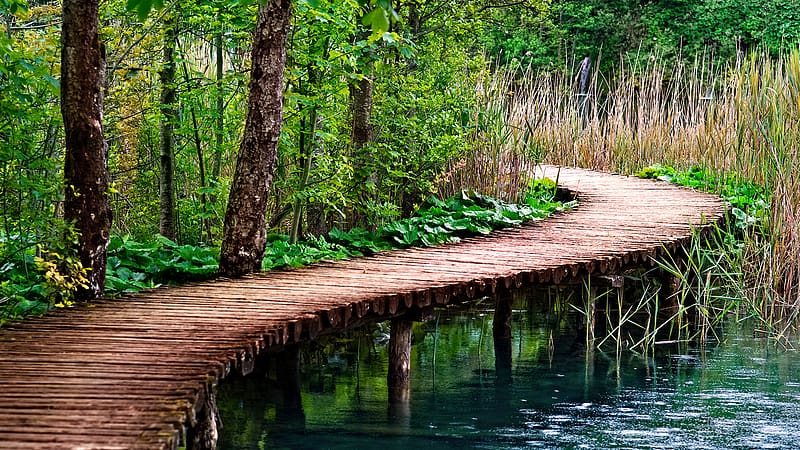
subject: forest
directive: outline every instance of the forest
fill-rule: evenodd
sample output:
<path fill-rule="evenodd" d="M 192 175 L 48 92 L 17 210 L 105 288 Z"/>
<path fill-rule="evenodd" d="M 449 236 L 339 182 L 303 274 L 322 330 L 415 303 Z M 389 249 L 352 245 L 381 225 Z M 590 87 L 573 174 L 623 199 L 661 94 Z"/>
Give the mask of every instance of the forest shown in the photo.
<path fill-rule="evenodd" d="M 467 189 L 503 202 L 522 203 L 535 186 L 526 169 L 543 162 L 664 178 L 721 194 L 732 203 L 734 216 L 713 254 L 698 247 L 696 271 L 710 282 L 700 287 L 726 301 L 719 310 L 740 309 L 759 318 L 778 333 L 800 316 L 800 181 L 797 170 L 800 135 L 800 8 L 795 0 L 610 1 L 592 0 L 172 0 L 0 0 L 0 322 L 90 298 L 221 273 L 234 276 L 271 267 L 271 243 L 287 248 L 354 230 L 370 233 L 415 214 L 434 197 L 443 200 Z M 93 198 L 100 205 L 97 214 L 85 209 Z"/>

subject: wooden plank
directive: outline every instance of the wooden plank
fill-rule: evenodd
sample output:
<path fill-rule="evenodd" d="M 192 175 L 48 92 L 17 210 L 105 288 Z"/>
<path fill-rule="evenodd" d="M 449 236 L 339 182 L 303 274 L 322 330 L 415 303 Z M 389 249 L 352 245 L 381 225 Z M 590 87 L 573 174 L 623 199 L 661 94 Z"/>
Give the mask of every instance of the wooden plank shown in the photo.
<path fill-rule="evenodd" d="M 246 373 L 257 353 L 374 320 L 394 317 L 412 308 L 424 308 L 468 299 L 497 289 L 518 287 L 531 283 L 556 283 L 591 274 L 611 274 L 630 264 L 648 264 L 666 248 L 674 251 L 697 230 L 724 219 L 725 204 L 716 197 L 656 182 L 561 167 L 558 181 L 579 194 L 580 207 L 522 227 L 499 231 L 490 235 L 464 239 L 458 244 L 381 253 L 371 257 L 314 264 L 305 268 L 278 270 L 234 280 L 223 279 L 155 289 L 118 299 L 108 299 L 11 324 L 0 330 L 0 449 L 60 448 L 174 448 L 183 429 L 192 421 L 207 381 L 225 377 L 234 367 Z"/>

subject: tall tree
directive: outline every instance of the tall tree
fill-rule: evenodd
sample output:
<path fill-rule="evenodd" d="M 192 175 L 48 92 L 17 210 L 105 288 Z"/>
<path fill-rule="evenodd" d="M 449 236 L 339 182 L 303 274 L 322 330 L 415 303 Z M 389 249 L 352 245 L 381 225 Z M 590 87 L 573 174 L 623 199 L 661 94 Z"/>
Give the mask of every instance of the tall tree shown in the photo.
<path fill-rule="evenodd" d="M 76 299 L 83 300 L 101 296 L 104 292 L 108 243 L 111 217 L 108 189 L 107 145 L 105 141 L 103 127 L 103 103 L 105 68 L 104 51 L 98 37 L 98 0 L 63 0 L 61 84 L 61 108 L 65 129 L 65 218 L 73 223 L 79 233 L 78 251 L 84 268 L 88 268 L 88 285 L 77 293 Z"/>
<path fill-rule="evenodd" d="M 291 0 L 267 0 L 260 4 L 252 51 L 250 93 L 247 116 L 225 217 L 219 268 L 222 275 L 237 276 L 260 270 L 266 243 L 266 215 L 267 198 L 275 166 L 283 112 L 283 75 L 286 58 L 286 42 L 290 27 Z"/>
<path fill-rule="evenodd" d="M 175 51 L 177 35 L 176 20 L 177 14 L 173 12 L 168 12 L 164 19 L 163 56 L 160 77 L 161 86 L 160 101 L 161 118 L 160 123 L 160 157 L 159 190 L 160 200 L 159 223 L 160 234 L 170 239 L 176 239 L 175 157 L 175 143 L 174 130 L 177 119 L 177 101 L 175 81 L 176 75 L 176 64 Z"/>

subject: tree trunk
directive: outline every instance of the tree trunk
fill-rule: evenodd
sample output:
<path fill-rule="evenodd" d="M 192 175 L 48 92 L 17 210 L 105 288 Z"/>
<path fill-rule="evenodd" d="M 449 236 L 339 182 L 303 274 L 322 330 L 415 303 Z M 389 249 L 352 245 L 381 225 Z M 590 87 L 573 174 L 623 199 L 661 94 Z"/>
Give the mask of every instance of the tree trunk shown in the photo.
<path fill-rule="evenodd" d="M 329 231 L 327 223 L 325 205 L 319 201 L 312 201 L 307 205 L 306 220 L 306 230 L 308 235 L 318 237 L 327 235 Z M 315 156 L 325 154 L 324 141 L 315 137 L 314 149 L 310 154 L 311 156 L 309 169 L 313 172 L 316 168 L 317 161 L 319 158 Z M 323 129 L 326 122 L 325 117 L 319 114 L 315 114 L 316 125 L 315 129 Z"/>
<path fill-rule="evenodd" d="M 227 276 L 239 276 L 260 270 L 266 242 L 266 215 L 267 198 L 277 158 L 277 147 L 281 128 L 283 99 L 283 75 L 286 57 L 286 41 L 290 26 L 291 0 L 268 0 L 259 7 L 258 18 L 253 45 L 249 103 L 243 139 L 241 144 L 225 217 L 220 262 L 220 272 Z"/>
<path fill-rule="evenodd" d="M 367 143 L 372 141 L 372 130 L 370 122 L 371 118 L 373 102 L 373 66 L 372 62 L 368 62 L 365 67 L 364 73 L 364 77 L 350 86 L 352 98 L 352 143 L 355 149 L 359 150 Z"/>
<path fill-rule="evenodd" d="M 200 191 L 201 213 L 201 232 L 205 234 L 206 242 L 210 244 L 213 240 L 209 211 L 208 198 L 205 189 L 208 187 L 205 166 L 205 159 L 200 132 L 200 128 L 194 103 L 189 108 L 192 124 L 193 137 L 198 163 L 198 170 Z M 193 89 L 186 62 L 182 64 L 184 79 L 190 93 Z"/>
<path fill-rule="evenodd" d="M 217 114 L 214 131 L 216 148 L 215 150 L 212 168 L 212 178 L 215 182 L 219 181 L 221 170 L 224 139 L 224 129 L 225 123 L 224 119 L 225 107 L 224 91 L 222 88 L 222 81 L 224 74 L 224 64 L 223 33 L 219 32 L 214 39 L 214 43 L 216 59 L 216 82 L 217 86 L 216 109 Z M 210 200 L 216 202 L 215 197 Z"/>
<path fill-rule="evenodd" d="M 159 184 L 160 204 L 159 230 L 160 234 L 175 241 L 176 233 L 175 161 L 175 150 L 174 128 L 177 117 L 175 81 L 176 69 L 175 65 L 176 21 L 174 13 L 169 13 L 164 20 L 163 64 L 160 74 L 161 89 L 160 100 L 161 119 L 160 128 L 160 180 Z"/>
<path fill-rule="evenodd" d="M 349 221 L 351 226 L 369 226 L 365 207 L 371 199 L 371 192 L 377 182 L 377 177 L 374 171 L 374 156 L 366 144 L 373 140 L 371 120 L 373 105 L 373 88 L 374 64 L 369 61 L 364 64 L 364 77 L 350 85 L 352 122 L 351 140 L 355 165 L 355 185 L 359 190 L 359 198 L 358 205 L 354 205 Z"/>
<path fill-rule="evenodd" d="M 307 83 L 299 83 L 298 92 L 314 100 L 306 112 L 306 107 L 300 106 L 299 113 L 301 114 L 299 143 L 300 157 L 299 164 L 302 168 L 301 178 L 296 192 L 304 192 L 308 185 L 317 147 L 316 131 L 319 121 L 317 104 L 319 87 L 317 70 L 313 65 L 309 65 L 306 70 L 308 75 Z M 290 243 L 294 244 L 301 236 L 301 232 L 304 212 L 307 208 L 307 200 L 298 194 L 293 205 L 293 218 L 290 233 Z M 325 47 L 327 47 L 327 40 L 325 40 Z M 323 54 L 328 55 L 324 49 Z"/>
<path fill-rule="evenodd" d="M 64 168 L 65 186 L 65 219 L 73 223 L 79 233 L 78 251 L 84 268 L 88 268 L 88 286 L 78 291 L 75 299 L 84 300 L 102 296 L 105 284 L 107 254 L 111 217 L 108 189 L 109 177 L 107 162 L 107 146 L 104 138 L 103 123 L 105 56 L 98 37 L 98 0 L 63 0 L 61 87 L 61 110 L 64 122 L 66 147 Z"/>

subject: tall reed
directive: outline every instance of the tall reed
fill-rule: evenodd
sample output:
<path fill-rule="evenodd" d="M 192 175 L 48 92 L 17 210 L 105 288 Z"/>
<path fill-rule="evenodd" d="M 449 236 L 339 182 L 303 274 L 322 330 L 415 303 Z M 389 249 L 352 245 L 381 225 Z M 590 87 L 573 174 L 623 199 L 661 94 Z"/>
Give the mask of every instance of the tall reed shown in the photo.
<path fill-rule="evenodd" d="M 730 270 L 741 274 L 748 309 L 755 311 L 773 328 L 771 332 L 788 334 L 800 320 L 800 117 L 800 49 L 794 49 L 777 59 L 757 52 L 719 70 L 705 58 L 667 68 L 656 57 L 640 68 L 620 63 L 617 72 L 607 77 L 593 71 L 587 98 L 577 95 L 576 83 L 570 71 L 539 73 L 531 70 L 493 72 L 478 88 L 483 107 L 475 126 L 475 153 L 457 163 L 480 182 L 471 185 L 490 188 L 497 197 L 520 188 L 512 181 L 527 166 L 542 162 L 631 174 L 651 164 L 667 164 L 682 169 L 698 164 L 722 176 L 755 182 L 766 187 L 770 195 L 769 214 L 762 226 L 753 228 L 743 237 L 742 256 Z"/>

